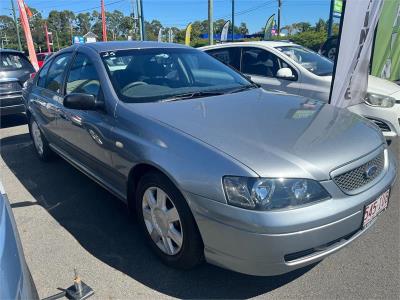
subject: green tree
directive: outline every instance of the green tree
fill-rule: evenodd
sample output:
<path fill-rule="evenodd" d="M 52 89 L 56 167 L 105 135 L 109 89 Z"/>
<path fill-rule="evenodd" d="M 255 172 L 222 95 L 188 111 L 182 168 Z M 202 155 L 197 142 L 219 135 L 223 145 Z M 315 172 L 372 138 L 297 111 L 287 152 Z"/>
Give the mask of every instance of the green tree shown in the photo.
<path fill-rule="evenodd" d="M 296 34 L 291 36 L 291 40 L 296 43 L 314 50 L 318 51 L 321 44 L 327 39 L 327 35 L 326 31 L 320 32 L 312 30 L 313 31 L 307 31 Z"/>
<path fill-rule="evenodd" d="M 246 24 L 247 23 L 241 22 L 239 26 L 239 27 L 234 26 L 236 27 L 234 29 L 235 33 L 237 33 L 245 35 L 249 33 L 249 31 Z"/>
<path fill-rule="evenodd" d="M 295 31 L 296 30 L 301 33 L 304 32 L 311 30 L 312 28 L 311 24 L 308 22 L 298 22 L 300 23 L 295 23 L 291 25 L 294 27 Z"/>
<path fill-rule="evenodd" d="M 328 22 L 324 21 L 321 17 L 316 24 L 315 27 L 315 31 L 320 32 L 327 31 L 327 23 Z"/>
<path fill-rule="evenodd" d="M 292 23 L 291 25 L 287 25 L 281 28 L 281 31 L 286 31 L 288 36 L 291 36 L 295 29 Z"/>
<path fill-rule="evenodd" d="M 87 32 L 91 31 L 92 24 L 91 23 L 91 16 L 89 12 L 85 12 L 87 13 L 79 13 L 76 17 L 76 24 L 78 28 L 79 34 L 82 35 L 86 34 Z"/>

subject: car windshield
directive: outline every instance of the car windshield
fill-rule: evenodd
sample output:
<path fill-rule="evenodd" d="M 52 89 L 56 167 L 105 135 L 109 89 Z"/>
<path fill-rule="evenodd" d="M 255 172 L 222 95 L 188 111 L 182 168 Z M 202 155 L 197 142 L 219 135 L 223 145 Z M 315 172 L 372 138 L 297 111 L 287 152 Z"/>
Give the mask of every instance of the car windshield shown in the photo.
<path fill-rule="evenodd" d="M 2 52 L 1 54 L 0 52 L 0 70 L 12 70 L 21 69 L 27 67 L 29 64 L 23 56 L 17 53 L 6 53 Z"/>
<path fill-rule="evenodd" d="M 103 52 L 101 56 L 115 90 L 122 101 L 134 103 L 162 101 L 171 99 L 180 100 L 195 95 L 199 97 L 221 93 L 234 92 L 255 86 L 237 72 L 205 53 L 194 49 L 164 48 L 162 49 L 135 49 Z"/>
<path fill-rule="evenodd" d="M 332 75 L 333 69 L 333 62 L 326 58 L 313 51 L 303 47 L 299 46 L 281 46 L 276 48 L 287 56 L 291 58 L 309 71 L 319 76 L 327 76 Z"/>

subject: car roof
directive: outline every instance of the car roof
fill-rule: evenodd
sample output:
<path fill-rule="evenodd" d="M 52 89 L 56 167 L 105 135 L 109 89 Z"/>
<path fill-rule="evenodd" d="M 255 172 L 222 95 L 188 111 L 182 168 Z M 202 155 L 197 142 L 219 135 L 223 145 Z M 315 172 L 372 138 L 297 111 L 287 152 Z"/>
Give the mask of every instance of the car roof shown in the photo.
<path fill-rule="evenodd" d="M 94 50 L 98 53 L 110 51 L 120 50 L 135 49 L 139 49 L 172 48 L 185 48 L 190 49 L 192 48 L 181 44 L 169 43 L 164 43 L 152 41 L 112 41 L 108 42 L 99 42 L 80 44 L 76 44 L 62 50 L 74 50 L 80 48 L 89 48 Z"/>
<path fill-rule="evenodd" d="M 25 55 L 24 52 L 18 51 L 19 50 L 10 49 L 0 48 L 0 52 L 8 53 L 12 53 L 21 54 Z"/>
<path fill-rule="evenodd" d="M 247 42 L 235 42 L 223 43 L 210 46 L 206 46 L 199 48 L 202 49 L 209 49 L 220 48 L 234 45 L 235 46 L 261 46 L 271 48 L 286 46 L 289 46 L 298 45 L 289 41 L 249 41 Z"/>

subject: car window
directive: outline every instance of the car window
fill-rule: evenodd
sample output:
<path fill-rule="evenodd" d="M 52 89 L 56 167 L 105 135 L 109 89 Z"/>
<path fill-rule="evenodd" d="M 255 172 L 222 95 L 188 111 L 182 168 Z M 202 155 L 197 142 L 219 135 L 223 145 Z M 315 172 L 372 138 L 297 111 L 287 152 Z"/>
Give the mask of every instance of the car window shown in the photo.
<path fill-rule="evenodd" d="M 208 92 L 227 92 L 245 86 L 253 86 L 241 75 L 204 52 L 192 49 L 180 48 L 161 48 L 159 49 L 135 49 L 111 51 L 101 53 L 101 56 L 115 90 L 122 101 L 135 103 L 160 101 L 184 94 Z"/>
<path fill-rule="evenodd" d="M 240 48 L 238 47 L 232 47 L 230 48 L 226 48 L 216 49 L 206 50 L 205 52 L 224 63 L 231 66 L 237 70 L 240 70 Z"/>
<path fill-rule="evenodd" d="M 45 85 L 45 88 L 57 93 L 60 93 L 61 91 L 62 82 L 65 69 L 66 69 L 71 58 L 71 54 L 69 53 L 65 53 L 55 58 L 51 64 L 51 65 L 47 73 L 47 77 Z"/>
<path fill-rule="evenodd" d="M 261 76 L 266 77 L 276 77 L 277 71 L 281 68 L 290 68 L 295 76 L 297 73 L 291 66 L 281 59 L 274 54 L 266 50 L 260 48 L 250 47 L 244 47 L 242 51 L 242 56 L 241 71 L 246 74 Z"/>
<path fill-rule="evenodd" d="M 289 57 L 309 71 L 319 76 L 328 76 L 332 75 L 333 69 L 333 62 L 326 58 L 311 50 L 301 46 L 293 45 L 295 46 L 288 46 L 276 47 L 276 49 L 280 51 L 284 54 Z"/>
<path fill-rule="evenodd" d="M 22 55 L 18 53 L 10 53 L 0 52 L 0 70 L 4 71 L 11 70 L 17 70 L 25 68 L 28 68 L 30 64 L 26 58 Z"/>
<path fill-rule="evenodd" d="M 47 63 L 40 69 L 38 76 L 37 74 L 37 86 L 44 88 L 45 88 L 47 75 L 49 67 L 50 67 L 51 63 L 51 62 Z"/>
<path fill-rule="evenodd" d="M 67 79 L 66 88 L 66 94 L 73 93 L 83 93 L 92 95 L 97 96 L 100 88 L 100 84 L 98 76 L 95 68 L 92 62 L 85 54 L 79 53 L 76 57 L 72 65 Z"/>

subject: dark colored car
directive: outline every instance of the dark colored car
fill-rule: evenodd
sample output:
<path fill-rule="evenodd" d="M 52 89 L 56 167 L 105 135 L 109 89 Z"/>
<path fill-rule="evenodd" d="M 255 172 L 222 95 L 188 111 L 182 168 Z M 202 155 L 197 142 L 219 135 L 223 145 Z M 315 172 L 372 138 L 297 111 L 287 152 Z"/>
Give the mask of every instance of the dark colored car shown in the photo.
<path fill-rule="evenodd" d="M 23 85 L 30 77 L 30 75 L 36 71 L 26 56 L 21 52 L 13 50 L 0 49 L 0 115 L 6 115 L 20 113 L 25 111 L 22 96 L 22 91 Z"/>
<path fill-rule="evenodd" d="M 21 244 L 12 211 L 6 194 L 0 181 L 0 299 L 37 299 L 39 298 L 33 281 L 28 267 L 25 260 Z"/>

